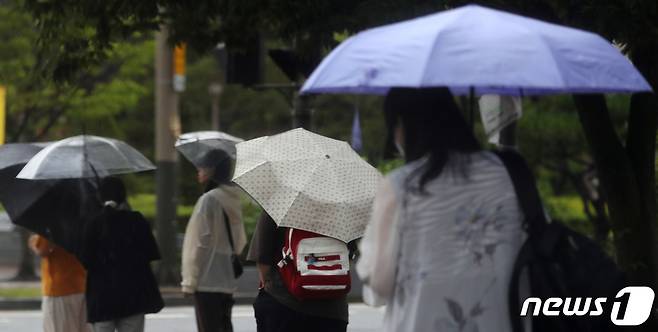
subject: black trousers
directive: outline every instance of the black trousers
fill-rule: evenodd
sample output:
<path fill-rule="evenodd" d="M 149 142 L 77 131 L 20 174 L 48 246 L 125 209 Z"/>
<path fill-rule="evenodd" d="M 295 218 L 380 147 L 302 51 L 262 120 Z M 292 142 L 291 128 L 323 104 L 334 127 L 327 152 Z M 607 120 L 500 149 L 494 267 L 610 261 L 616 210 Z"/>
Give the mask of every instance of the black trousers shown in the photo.
<path fill-rule="evenodd" d="M 197 326 L 199 332 L 232 332 L 231 313 L 234 302 L 232 294 L 209 292 L 195 292 L 194 297 Z"/>
<path fill-rule="evenodd" d="M 274 298 L 265 291 L 261 290 L 253 306 L 254 307 L 257 325 L 257 332 L 307 332 L 311 331 L 316 332 L 345 332 L 347 328 L 347 322 L 341 320 L 312 316 L 297 312 L 281 304 Z"/>

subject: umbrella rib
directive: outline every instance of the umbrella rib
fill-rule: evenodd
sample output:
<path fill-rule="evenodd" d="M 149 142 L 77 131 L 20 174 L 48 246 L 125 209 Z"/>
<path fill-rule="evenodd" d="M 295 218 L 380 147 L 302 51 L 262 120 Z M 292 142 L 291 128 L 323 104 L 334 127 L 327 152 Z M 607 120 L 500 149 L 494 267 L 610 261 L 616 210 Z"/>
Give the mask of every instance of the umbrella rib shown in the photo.
<path fill-rule="evenodd" d="M 130 160 L 127 157 L 122 149 L 117 145 L 115 141 L 98 136 L 96 138 L 100 141 L 102 141 L 112 146 L 115 150 L 115 151 L 120 152 L 121 157 L 122 157 L 127 164 L 130 164 Z"/>
<path fill-rule="evenodd" d="M 562 86 L 565 86 L 566 84 L 563 73 L 562 74 L 561 68 L 559 64 L 555 55 L 555 53 L 550 45 L 546 42 L 546 38 L 543 34 L 539 33 L 540 40 L 541 39 L 544 43 L 544 47 L 548 49 L 548 51 L 551 55 L 551 59 L 553 62 L 557 70 L 556 70 L 562 82 Z"/>
<path fill-rule="evenodd" d="M 104 137 L 96 136 L 100 141 L 103 141 L 109 144 L 113 147 L 114 147 L 115 151 L 119 152 L 122 158 L 123 158 L 127 165 L 135 164 L 133 164 L 124 151 L 125 150 L 122 150 L 118 144 L 120 142 L 110 139 L 108 139 Z M 116 172 L 115 174 L 129 173 L 133 170 L 129 167 L 126 168 L 120 168 L 122 169 L 118 171 L 114 171 Z M 124 143 L 122 144 L 127 145 L 127 148 L 133 148 L 129 145 Z M 153 166 L 149 166 L 150 169 L 153 169 Z"/>
<path fill-rule="evenodd" d="M 437 42 L 438 41 L 438 37 L 443 33 L 444 29 L 439 29 L 439 30 L 434 37 L 434 44 L 432 45 L 432 49 L 425 61 L 423 68 L 421 81 L 417 83 L 419 83 L 419 87 L 422 86 L 425 81 L 428 77 L 427 78 L 428 73 L 428 69 L 430 65 L 431 60 L 437 49 L 436 41 Z M 460 15 L 454 15 L 453 22 L 465 15 L 466 15 L 464 10 Z"/>
<path fill-rule="evenodd" d="M 299 197 L 303 191 L 303 189 L 307 187 L 311 181 L 312 178 L 315 172 L 322 164 L 323 163 L 318 163 L 318 164 L 311 173 L 311 175 L 304 185 L 302 185 L 300 189 L 296 194 L 294 198 L 291 202 L 290 205 L 287 210 L 283 217 L 281 219 L 281 223 L 287 217 L 294 203 Z"/>

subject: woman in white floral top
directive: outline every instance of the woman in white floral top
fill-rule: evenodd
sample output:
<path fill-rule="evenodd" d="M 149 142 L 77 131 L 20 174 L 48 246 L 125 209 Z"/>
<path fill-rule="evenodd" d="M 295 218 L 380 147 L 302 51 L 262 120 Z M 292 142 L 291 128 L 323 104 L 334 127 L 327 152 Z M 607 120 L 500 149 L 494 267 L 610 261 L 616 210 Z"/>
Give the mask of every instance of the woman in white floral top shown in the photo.
<path fill-rule="evenodd" d="M 521 213 L 511 181 L 503 164 L 493 153 L 482 150 L 456 105 L 450 91 L 444 88 L 424 89 L 395 88 L 390 91 L 385 102 L 385 111 L 390 132 L 406 163 L 383 180 L 374 203 L 372 218 L 361 244 L 361 257 L 356 270 L 366 285 L 365 300 L 370 303 L 388 304 L 384 326 L 387 331 L 458 331 L 462 332 L 493 331 L 502 332 L 511 331 L 507 301 L 508 287 L 514 261 L 524 238 L 521 226 Z"/>

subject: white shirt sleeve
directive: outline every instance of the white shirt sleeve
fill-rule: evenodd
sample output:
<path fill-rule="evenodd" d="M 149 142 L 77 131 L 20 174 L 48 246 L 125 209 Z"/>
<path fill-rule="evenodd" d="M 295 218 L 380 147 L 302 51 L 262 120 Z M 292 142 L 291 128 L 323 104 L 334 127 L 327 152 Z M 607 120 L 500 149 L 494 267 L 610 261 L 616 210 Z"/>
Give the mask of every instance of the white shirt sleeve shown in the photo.
<path fill-rule="evenodd" d="M 187 225 L 183 243 L 181 272 L 182 276 L 181 286 L 183 287 L 183 292 L 192 293 L 197 288 L 200 271 L 207 262 L 208 251 L 211 249 L 211 240 L 210 223 L 212 219 L 211 213 L 213 208 L 208 197 L 204 195 L 200 197 L 196 204 L 192 215 Z"/>
<path fill-rule="evenodd" d="M 398 214 L 397 201 L 393 187 L 389 179 L 385 178 L 380 184 L 374 202 L 370 221 L 359 246 L 361 256 L 356 267 L 357 274 L 364 282 L 364 301 L 370 305 L 383 305 L 392 295 L 394 287 L 396 268 L 396 260 L 398 249 L 398 236 L 397 232 Z"/>

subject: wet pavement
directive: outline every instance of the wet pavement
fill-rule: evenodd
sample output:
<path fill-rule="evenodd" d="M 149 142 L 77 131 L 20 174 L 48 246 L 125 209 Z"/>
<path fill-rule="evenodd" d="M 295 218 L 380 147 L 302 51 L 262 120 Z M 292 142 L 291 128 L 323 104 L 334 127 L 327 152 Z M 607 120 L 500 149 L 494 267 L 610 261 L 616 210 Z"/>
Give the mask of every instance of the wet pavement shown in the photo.
<path fill-rule="evenodd" d="M 159 314 L 147 315 L 145 331 L 160 332 L 187 332 L 196 330 L 194 310 L 191 306 L 184 307 L 166 308 Z M 42 316 L 40 311 L 36 310 L 27 311 L 0 311 L 0 332 L 27 332 L 40 331 L 42 327 Z M 380 330 L 384 312 L 384 308 L 372 308 L 360 303 L 350 304 L 350 323 L 347 331 L 354 332 L 374 332 Z M 252 332 L 257 330 L 252 307 L 248 305 L 239 305 L 234 307 L 233 314 L 234 332 Z"/>

